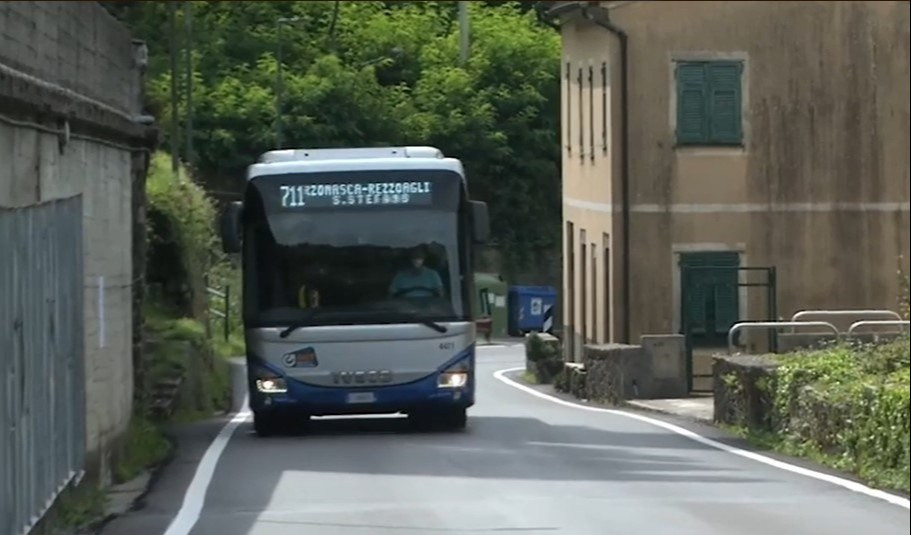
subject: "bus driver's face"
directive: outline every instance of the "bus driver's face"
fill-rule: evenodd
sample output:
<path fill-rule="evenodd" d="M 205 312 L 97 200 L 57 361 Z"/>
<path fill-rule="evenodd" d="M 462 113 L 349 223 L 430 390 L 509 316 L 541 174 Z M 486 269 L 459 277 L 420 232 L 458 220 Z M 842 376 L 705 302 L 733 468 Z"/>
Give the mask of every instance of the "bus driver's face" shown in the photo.
<path fill-rule="evenodd" d="M 417 255 L 412 257 L 411 261 L 412 265 L 415 269 L 419 269 L 423 266 L 424 260 L 423 256 Z"/>

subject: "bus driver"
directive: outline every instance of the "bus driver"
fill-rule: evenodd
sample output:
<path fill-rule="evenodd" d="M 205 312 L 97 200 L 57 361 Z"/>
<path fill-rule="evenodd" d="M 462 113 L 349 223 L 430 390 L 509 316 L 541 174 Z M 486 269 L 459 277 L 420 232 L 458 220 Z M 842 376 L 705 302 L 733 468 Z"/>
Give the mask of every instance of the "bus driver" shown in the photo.
<path fill-rule="evenodd" d="M 426 297 L 443 296 L 443 284 L 438 272 L 424 265 L 426 255 L 422 249 L 418 247 L 413 249 L 409 257 L 412 266 L 401 270 L 394 276 L 389 287 L 389 295 L 393 297 Z"/>

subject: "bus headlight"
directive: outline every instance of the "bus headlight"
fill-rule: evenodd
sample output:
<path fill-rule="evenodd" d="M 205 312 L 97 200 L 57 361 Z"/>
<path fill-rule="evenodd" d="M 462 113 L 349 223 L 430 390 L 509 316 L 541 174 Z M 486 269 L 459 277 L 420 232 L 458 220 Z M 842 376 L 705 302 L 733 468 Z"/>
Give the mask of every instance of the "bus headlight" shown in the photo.
<path fill-rule="evenodd" d="M 469 368 L 467 361 L 461 361 L 441 372 L 438 377 L 438 388 L 460 388 L 465 386 L 468 382 Z"/>
<path fill-rule="evenodd" d="M 287 393 L 287 385 L 285 380 L 276 374 L 264 369 L 257 369 L 256 374 L 255 385 L 258 392 L 266 394 L 272 394 Z"/>
<path fill-rule="evenodd" d="M 257 379 L 256 384 L 257 390 L 262 393 L 270 394 L 287 393 L 287 386 L 283 378 L 268 378 L 266 379 Z"/>

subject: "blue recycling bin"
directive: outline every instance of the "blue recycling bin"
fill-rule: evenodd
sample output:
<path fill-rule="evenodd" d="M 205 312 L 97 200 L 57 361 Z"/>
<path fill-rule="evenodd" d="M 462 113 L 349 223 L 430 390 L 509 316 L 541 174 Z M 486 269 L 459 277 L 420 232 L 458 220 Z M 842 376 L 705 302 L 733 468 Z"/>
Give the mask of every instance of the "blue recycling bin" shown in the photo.
<path fill-rule="evenodd" d="M 507 316 L 508 334 L 512 336 L 522 336 L 526 333 L 533 331 L 544 332 L 545 317 L 552 318 L 556 304 L 557 294 L 556 289 L 551 286 L 510 286 L 507 295 L 508 318 Z"/>

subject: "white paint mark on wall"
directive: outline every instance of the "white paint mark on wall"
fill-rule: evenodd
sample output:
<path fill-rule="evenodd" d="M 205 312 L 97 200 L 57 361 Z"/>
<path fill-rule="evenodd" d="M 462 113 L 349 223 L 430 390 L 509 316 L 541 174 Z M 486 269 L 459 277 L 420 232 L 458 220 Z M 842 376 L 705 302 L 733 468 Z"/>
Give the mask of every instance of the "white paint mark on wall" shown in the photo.
<path fill-rule="evenodd" d="M 105 347 L 105 328 L 104 305 L 104 301 L 105 297 L 104 292 L 104 276 L 98 276 L 98 304 L 97 302 L 98 310 L 98 330 L 99 348 Z"/>

